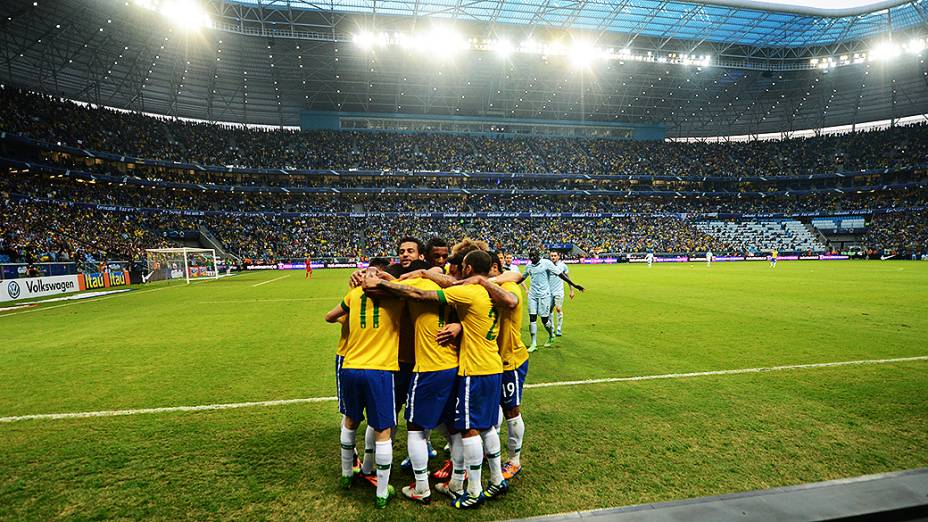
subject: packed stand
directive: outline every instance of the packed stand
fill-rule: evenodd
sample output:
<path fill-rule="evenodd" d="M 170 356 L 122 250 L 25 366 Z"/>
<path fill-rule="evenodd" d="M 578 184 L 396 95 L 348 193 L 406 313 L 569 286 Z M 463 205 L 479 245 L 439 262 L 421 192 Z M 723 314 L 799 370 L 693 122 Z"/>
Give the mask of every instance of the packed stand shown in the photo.
<path fill-rule="evenodd" d="M 616 174 L 774 176 L 898 167 L 928 162 L 928 125 L 922 124 L 860 133 L 764 142 L 724 143 L 681 143 L 620 141 L 600 139 L 542 138 L 369 132 L 268 130 L 189 122 L 93 107 L 3 87 L 0 91 L 0 130 L 19 134 L 43 141 L 138 157 L 216 165 L 274 168 L 503 172 L 535 172 L 589 174 L 603 173 Z"/>

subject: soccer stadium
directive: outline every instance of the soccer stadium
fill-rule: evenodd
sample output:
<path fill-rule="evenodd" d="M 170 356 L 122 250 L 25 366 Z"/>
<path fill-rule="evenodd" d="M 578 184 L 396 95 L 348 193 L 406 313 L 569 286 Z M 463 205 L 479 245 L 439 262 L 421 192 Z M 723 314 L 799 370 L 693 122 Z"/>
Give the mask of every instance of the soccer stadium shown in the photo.
<path fill-rule="evenodd" d="M 920 520 L 928 513 L 928 0 L 9 0 L 0 10 L 0 520 L 648 520 Z"/>

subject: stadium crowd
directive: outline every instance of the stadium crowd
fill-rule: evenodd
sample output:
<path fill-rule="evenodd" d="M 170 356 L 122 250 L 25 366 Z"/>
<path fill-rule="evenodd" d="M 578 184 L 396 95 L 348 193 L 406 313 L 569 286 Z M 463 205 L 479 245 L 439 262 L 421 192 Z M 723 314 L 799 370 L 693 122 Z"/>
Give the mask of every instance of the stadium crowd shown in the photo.
<path fill-rule="evenodd" d="M 928 153 L 928 126 L 811 139 L 731 144 L 628 142 L 624 141 L 342 132 L 300 132 L 236 128 L 163 119 L 87 106 L 0 87 L 0 129 L 43 140 L 128 155 L 214 164 L 268 167 L 407 169 L 438 171 L 546 172 L 546 177 L 448 177 L 425 172 L 371 176 L 250 175 L 135 166 L 44 151 L 42 159 L 57 166 L 93 173 L 98 179 L 83 179 L 31 169 L 5 169 L 0 181 L 0 260 L 27 262 L 64 260 L 139 259 L 147 248 L 169 245 L 164 233 L 204 225 L 223 241 L 228 252 L 261 261 L 305 256 L 358 258 L 392 253 L 392 241 L 402 235 L 486 238 L 496 249 L 521 253 L 550 244 L 573 244 L 588 253 L 678 252 L 737 252 L 738 248 L 696 231 L 690 220 L 696 215 L 793 213 L 928 207 L 928 189 L 835 192 L 801 196 L 738 197 L 654 197 L 589 195 L 582 191 L 632 189 L 631 182 L 559 176 L 555 173 L 775 175 L 838 169 L 884 167 L 925 161 Z M 875 215 L 862 243 L 873 250 L 922 252 L 928 250 L 925 211 Z M 567 213 L 626 213 L 627 217 L 571 217 L 583 226 L 564 226 L 562 219 L 522 217 L 443 219 L 420 215 L 433 212 Z M 284 213 L 401 213 L 408 217 L 304 217 Z M 716 190 L 712 186 L 691 183 L 654 186 L 662 190 Z M 477 192 L 447 194 L 428 189 L 467 188 Z M 195 183 L 200 189 L 169 187 L 165 182 Z M 279 187 L 316 187 L 318 192 L 286 191 Z M 568 191 L 562 194 L 525 193 L 536 189 Z M 504 193 L 480 193 L 480 189 L 505 189 Z M 99 210 L 91 205 L 128 208 Z M 636 191 L 653 188 L 636 183 Z M 129 180 L 145 180 L 147 187 Z M 350 191 L 358 186 L 372 191 Z"/>
<path fill-rule="evenodd" d="M 775 176 L 904 166 L 928 162 L 928 124 L 868 132 L 765 142 L 718 143 L 644 142 L 597 139 L 537 138 L 492 136 L 476 137 L 464 135 L 275 130 L 245 128 L 153 117 L 78 104 L 7 87 L 0 89 L 0 130 L 27 136 L 38 140 L 137 157 L 215 165 L 276 168 L 502 172 L 591 173 L 677 175 L 752 175 Z"/>

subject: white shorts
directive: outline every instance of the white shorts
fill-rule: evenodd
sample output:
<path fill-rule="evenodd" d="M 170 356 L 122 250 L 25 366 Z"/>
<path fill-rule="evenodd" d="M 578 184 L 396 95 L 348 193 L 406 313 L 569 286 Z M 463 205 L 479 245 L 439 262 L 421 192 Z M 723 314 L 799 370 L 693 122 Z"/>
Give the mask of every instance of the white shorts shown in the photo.
<path fill-rule="evenodd" d="M 552 307 L 562 307 L 564 302 L 564 294 L 559 294 L 561 295 L 553 295 L 552 298 L 553 303 Z"/>
<path fill-rule="evenodd" d="M 546 317 L 550 311 L 552 306 L 552 298 L 550 294 L 547 295 L 539 296 L 528 295 L 528 313 L 531 315 L 538 315 L 541 311 L 541 315 Z"/>

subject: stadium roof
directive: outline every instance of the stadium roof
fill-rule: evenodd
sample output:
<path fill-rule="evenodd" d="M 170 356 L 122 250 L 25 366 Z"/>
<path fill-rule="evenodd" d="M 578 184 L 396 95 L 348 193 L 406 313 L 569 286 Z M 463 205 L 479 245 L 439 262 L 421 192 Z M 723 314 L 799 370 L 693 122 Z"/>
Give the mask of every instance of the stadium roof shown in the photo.
<path fill-rule="evenodd" d="M 373 17 L 422 17 L 506 25 L 588 30 L 626 35 L 632 38 L 639 35 L 664 39 L 679 39 L 767 47 L 800 47 L 812 45 L 825 45 L 866 38 L 892 30 L 899 31 L 928 22 L 928 9 L 924 0 L 910 2 L 859 0 L 837 2 L 825 0 L 718 0 L 700 3 L 659 0 L 329 0 L 323 3 L 304 0 L 230 0 L 220 3 L 239 4 L 268 11 L 281 11 L 292 17 L 292 10 L 361 14 Z"/>
<path fill-rule="evenodd" d="M 364 49 L 352 41 L 352 33 L 372 26 L 399 31 L 428 27 L 434 18 L 335 13 L 333 0 L 322 10 L 299 10 L 304 0 L 262 0 L 260 6 L 219 0 L 206 4 L 215 27 L 192 32 L 181 31 L 167 19 L 137 4 L 156 0 L 82 2 L 77 0 L 16 0 L 0 3 L 0 82 L 108 106 L 197 119 L 271 125 L 298 125 L 300 110 L 380 114 L 389 113 L 558 121 L 605 121 L 666 125 L 670 137 L 744 135 L 844 125 L 928 113 L 928 70 L 925 53 L 903 52 L 892 61 L 856 60 L 875 40 L 851 40 L 827 46 L 779 48 L 602 32 L 599 41 L 626 43 L 637 53 L 705 53 L 712 56 L 710 67 L 617 59 L 599 62 L 586 69 L 574 67 L 567 56 L 553 57 L 516 53 L 506 59 L 487 51 L 468 50 L 449 60 L 435 60 L 395 47 Z M 579 31 L 461 20 L 452 26 L 478 38 L 501 32 L 516 38 L 529 32 L 539 38 Z M 809 16 L 680 3 L 701 12 L 719 9 L 729 14 L 714 19 L 716 28 L 732 22 L 734 13 L 742 11 L 771 20 L 779 16 L 796 19 Z M 924 0 L 918 0 L 870 15 L 852 17 L 858 21 L 899 12 L 925 13 Z M 897 42 L 928 35 L 928 23 L 893 32 Z M 845 66 L 812 66 L 812 59 L 842 56 L 855 63 Z M 571 3 L 580 11 L 594 8 L 592 1 Z M 493 0 L 501 12 L 510 0 Z M 839 23 L 850 18 L 811 18 Z M 460 0 L 460 9 L 478 5 Z M 651 10 L 652 19 L 663 15 L 661 10 Z M 615 19 L 626 19 L 624 6 Z M 376 1 L 376 11 L 389 4 Z M 695 23 L 681 19 L 678 26 Z"/>

